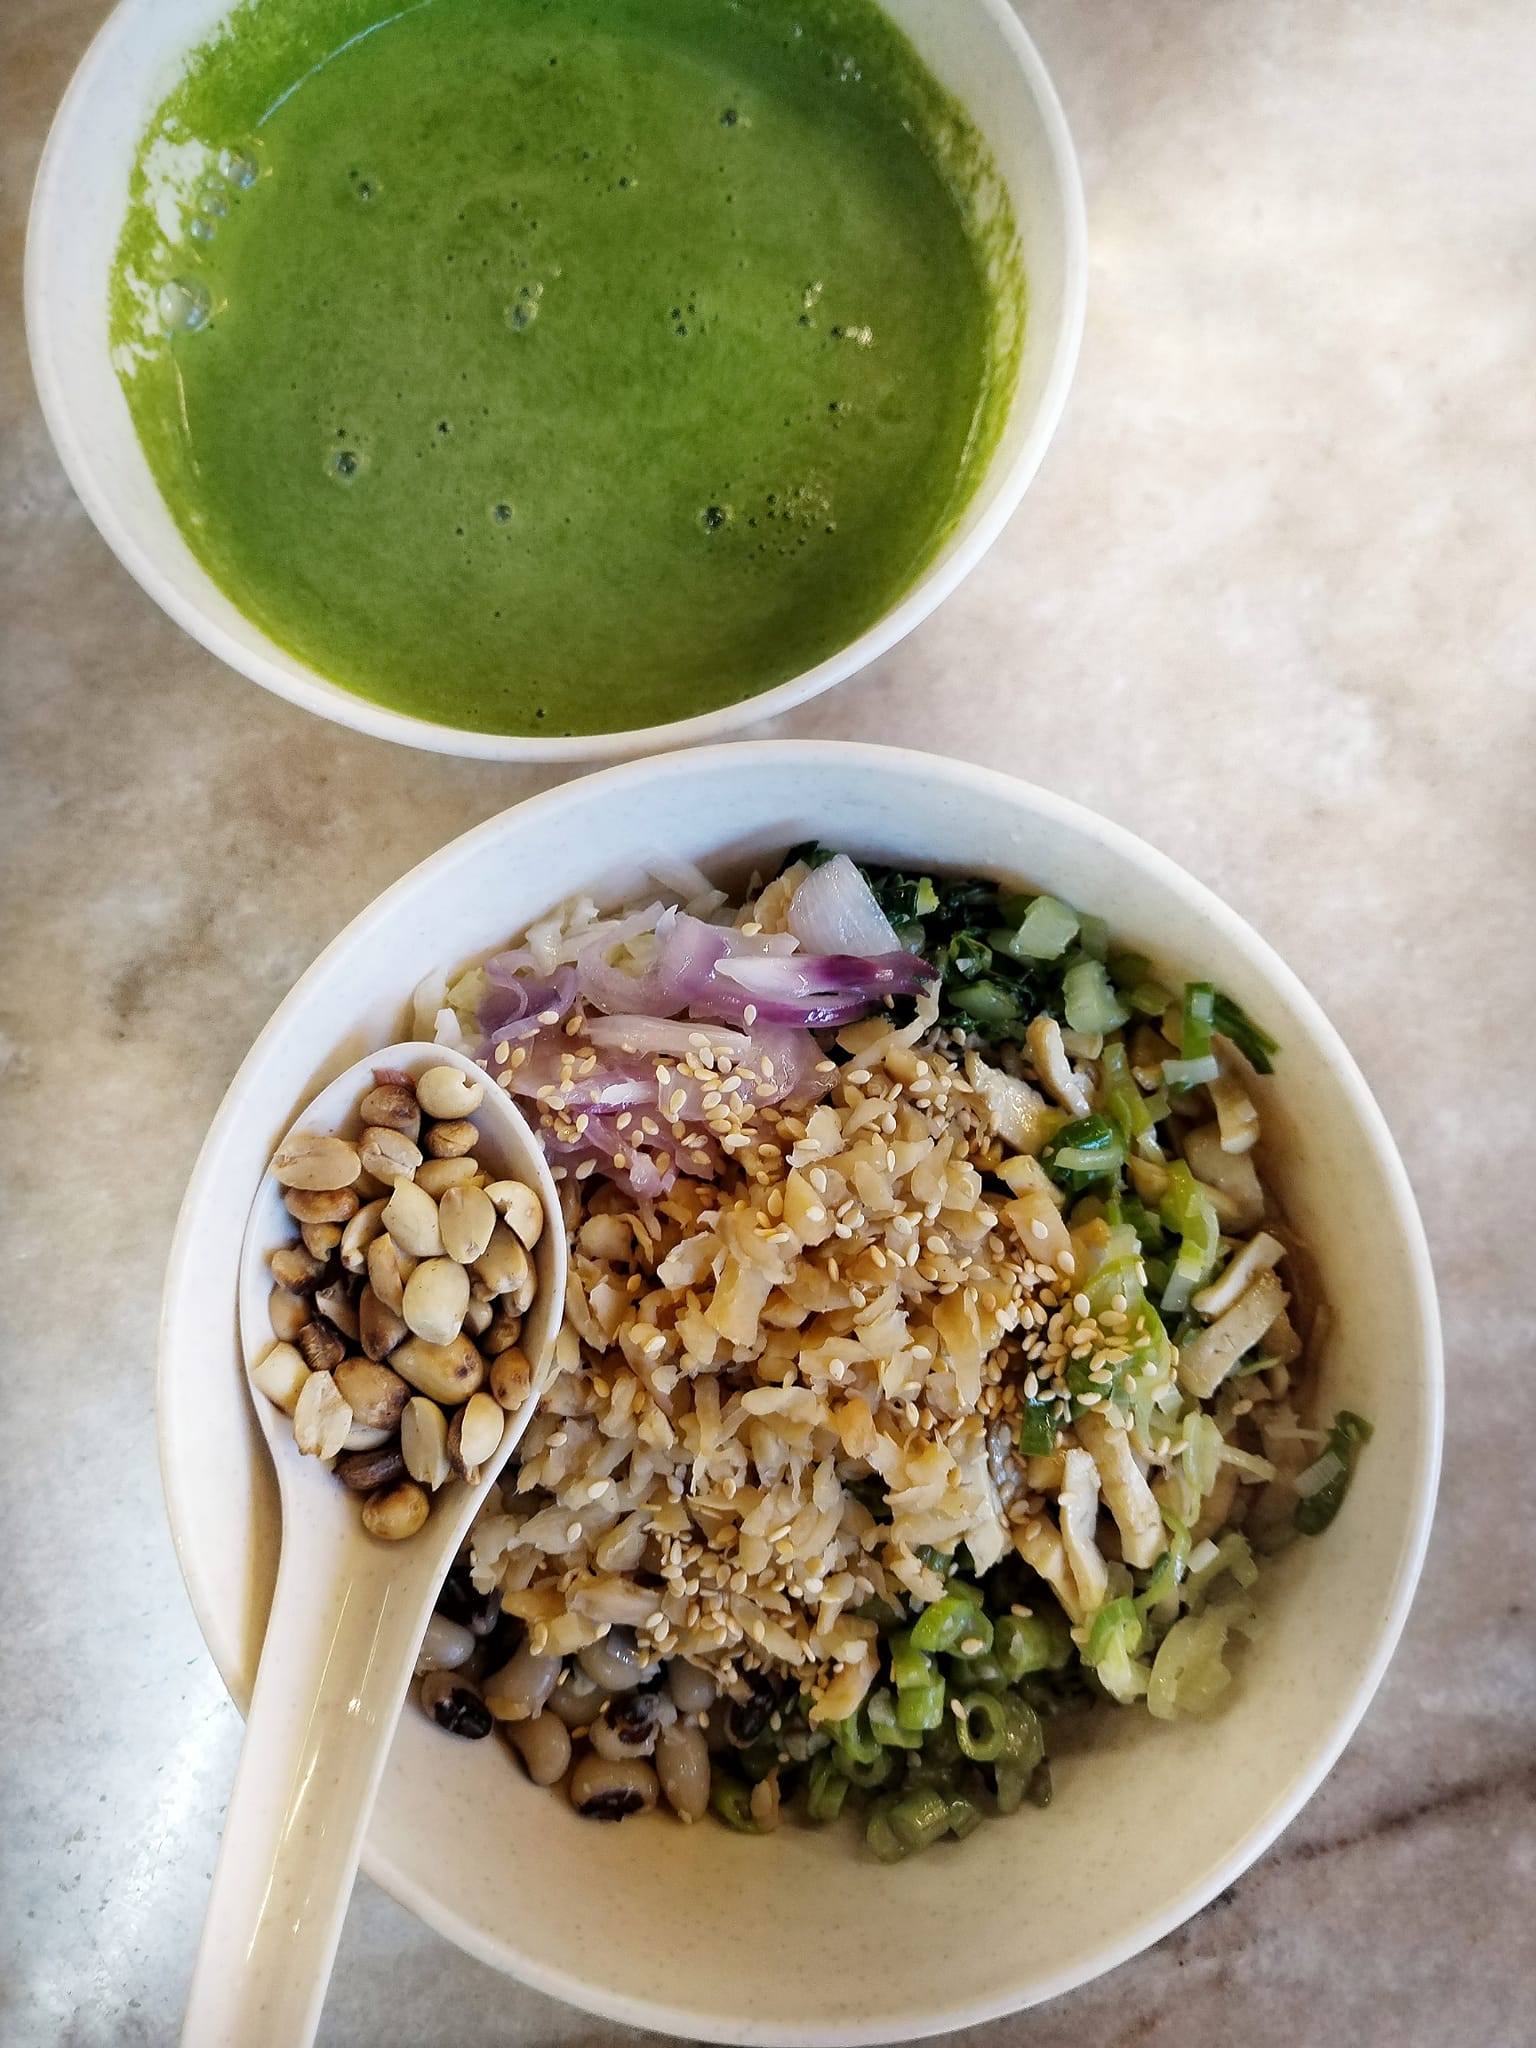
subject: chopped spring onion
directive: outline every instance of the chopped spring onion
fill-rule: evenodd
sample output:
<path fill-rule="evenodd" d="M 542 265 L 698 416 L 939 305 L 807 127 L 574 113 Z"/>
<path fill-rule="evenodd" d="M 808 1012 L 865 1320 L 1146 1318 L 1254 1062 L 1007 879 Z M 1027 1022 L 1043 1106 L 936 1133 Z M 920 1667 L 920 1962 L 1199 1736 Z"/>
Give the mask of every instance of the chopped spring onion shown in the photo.
<path fill-rule="evenodd" d="M 1299 1496 L 1293 1518 L 1297 1531 L 1313 1536 L 1327 1528 L 1335 1517 L 1352 1482 L 1358 1451 L 1373 1435 L 1372 1425 L 1354 1412 L 1341 1410 L 1336 1414 L 1324 1454 L 1296 1480 Z M 1303 1493 L 1303 1484 L 1331 1459 L 1338 1467 Z"/>
<path fill-rule="evenodd" d="M 1010 1685 L 1038 1671 L 1063 1669 L 1072 1659 L 1074 1646 L 1064 1617 L 1046 1614 L 1023 1616 L 1009 1614 L 998 1619 L 994 1627 L 993 1653 Z"/>
<path fill-rule="evenodd" d="M 1028 1456 L 1050 1456 L 1055 1450 L 1057 1433 L 1054 1404 L 1040 1399 L 1026 1398 L 1022 1409 L 1018 1443 L 1021 1454 Z"/>
<path fill-rule="evenodd" d="M 1304 1500 L 1332 1485 L 1347 1472 L 1346 1461 L 1330 1448 L 1300 1474 L 1295 1481 L 1295 1490 L 1299 1498 Z"/>
<path fill-rule="evenodd" d="M 1187 1615 L 1175 1622 L 1160 1646 L 1153 1662 L 1146 1706 L 1156 1719 L 1172 1719 L 1186 1714 L 1198 1715 L 1210 1710 L 1231 1680 L 1222 1658 L 1228 1631 L 1227 1624 L 1213 1613 L 1197 1616 Z"/>
<path fill-rule="evenodd" d="M 1149 1675 L 1146 1667 L 1135 1661 L 1144 1637 L 1144 1621 L 1135 1601 L 1128 1596 L 1107 1601 L 1094 1617 L 1087 1645 L 1082 1650 L 1083 1662 L 1095 1670 L 1106 1690 L 1122 1704 L 1129 1704 L 1146 1692 Z"/>
<path fill-rule="evenodd" d="M 1181 1016 L 1180 1055 L 1183 1062 L 1199 1062 L 1213 1054 L 1213 1026 L 1216 992 L 1211 983 L 1191 982 L 1185 985 Z"/>
<path fill-rule="evenodd" d="M 1021 960 L 1050 960 L 1059 958 L 1078 935 L 1080 921 L 1075 911 L 1054 897 L 1042 894 L 1031 902 L 1017 930 L 1009 936 L 1005 949 L 1013 958 Z"/>
<path fill-rule="evenodd" d="M 808 1818 L 820 1825 L 836 1820 L 842 1810 L 849 1787 L 849 1781 L 838 1765 L 833 1751 L 826 1750 L 811 1759 L 807 1792 L 806 1807 Z"/>
<path fill-rule="evenodd" d="M 1187 1307 L 1193 1294 L 1214 1268 L 1220 1245 L 1219 1225 L 1212 1199 L 1183 1161 L 1172 1161 L 1167 1168 L 1168 1183 L 1158 1208 L 1163 1225 L 1180 1237 L 1179 1251 L 1161 1305 L 1174 1313 Z"/>
<path fill-rule="evenodd" d="M 1003 1756 L 1008 1741 L 1008 1722 L 1004 1702 L 998 1695 L 983 1691 L 974 1691 L 962 1696 L 960 1703 L 964 1709 L 964 1718 L 956 1717 L 956 1731 L 960 1748 L 965 1756 L 976 1762 L 994 1762 Z"/>
<path fill-rule="evenodd" d="M 1215 997 L 1213 1016 L 1214 1027 L 1232 1041 L 1261 1075 L 1273 1072 L 1272 1057 L 1280 1050 L 1278 1041 L 1253 1022 L 1236 1002 L 1219 991 Z"/>
<path fill-rule="evenodd" d="M 1042 1167 L 1057 1182 L 1079 1192 L 1096 1179 L 1110 1178 L 1117 1174 L 1125 1158 L 1125 1148 L 1115 1128 L 1105 1117 L 1096 1114 L 1071 1120 L 1060 1128 L 1041 1150 L 1039 1156 Z"/>
<path fill-rule="evenodd" d="M 1219 1064 L 1214 1054 L 1190 1059 L 1166 1060 L 1162 1063 L 1161 1072 L 1165 1086 L 1177 1092 L 1187 1092 L 1197 1086 L 1217 1080 L 1220 1071 Z"/>
<path fill-rule="evenodd" d="M 1114 1030 L 1127 1021 L 1130 1013 L 1117 997 L 1107 971 L 1100 960 L 1089 958 L 1078 962 L 1067 970 L 1063 978 L 1062 988 L 1067 1024 L 1075 1032 L 1099 1035 Z"/>

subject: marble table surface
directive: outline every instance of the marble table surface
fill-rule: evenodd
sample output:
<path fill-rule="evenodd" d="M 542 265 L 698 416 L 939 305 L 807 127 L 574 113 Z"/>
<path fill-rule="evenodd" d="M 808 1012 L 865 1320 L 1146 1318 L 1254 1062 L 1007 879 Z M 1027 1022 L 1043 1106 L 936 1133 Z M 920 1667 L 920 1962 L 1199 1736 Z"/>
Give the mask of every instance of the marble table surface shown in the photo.
<path fill-rule="evenodd" d="M 1268 1856 L 1184 1930 L 1085 1991 L 963 2037 L 969 2046 L 1515 2048 L 1536 2038 L 1536 1629 L 1530 1585 L 1536 1312 L 1521 1148 L 1532 1141 L 1533 677 L 1536 666 L 1536 11 L 1517 0 L 1019 0 L 1058 79 L 1083 155 L 1093 246 L 1088 336 L 1069 416 L 1042 474 L 994 555 L 941 613 L 861 679 L 778 723 L 783 733 L 875 736 L 1015 766 L 1139 829 L 1231 899 L 1303 974 L 1350 1040 L 1397 1133 L 1424 1210 L 1442 1284 L 1451 1394 L 1442 1506 L 1420 1595 L 1389 1678 L 1333 1777 Z M 6 702 L 0 769 L 0 1086 L 5 1094 L 0 1762 L 0 2037 L 13 2048 L 127 2048 L 173 2041 L 240 1729 L 193 1626 L 160 1509 L 152 1415 L 157 1290 L 170 1229 L 202 1131 L 251 1038 L 301 968 L 364 903 L 420 855 L 556 776 L 405 752 L 327 728 L 223 670 L 155 610 L 100 544 L 60 475 L 35 407 L 22 347 L 19 278 L 27 189 L 50 111 L 100 14 L 100 0 L 6 0 L 0 11 L 0 663 Z M 413 2042 L 614 2044 L 643 2039 L 550 2003 L 458 1954 L 364 1881 L 348 1919 L 321 2038 L 333 2048 Z"/>

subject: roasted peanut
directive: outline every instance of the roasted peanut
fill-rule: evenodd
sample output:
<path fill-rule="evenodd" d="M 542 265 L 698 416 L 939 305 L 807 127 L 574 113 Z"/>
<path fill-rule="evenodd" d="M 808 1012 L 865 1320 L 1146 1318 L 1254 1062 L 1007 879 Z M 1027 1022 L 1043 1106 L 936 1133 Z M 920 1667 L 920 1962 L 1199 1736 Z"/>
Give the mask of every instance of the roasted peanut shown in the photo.
<path fill-rule="evenodd" d="M 270 1170 L 279 1183 L 286 1188 L 302 1191 L 333 1191 L 349 1187 L 357 1178 L 361 1163 L 357 1148 L 341 1137 L 299 1133 L 286 1140 L 273 1157 Z"/>
<path fill-rule="evenodd" d="M 522 1328 L 522 1317 L 512 1311 L 505 1298 L 497 1298 L 492 1301 L 493 1314 L 484 1331 L 478 1333 L 481 1351 L 488 1357 L 493 1357 L 518 1344 Z"/>
<path fill-rule="evenodd" d="M 544 1211 L 542 1202 L 536 1192 L 524 1183 L 516 1180 L 508 1179 L 491 1183 L 485 1191 L 504 1220 L 526 1248 L 531 1251 L 537 1244 L 544 1226 Z"/>
<path fill-rule="evenodd" d="M 360 1205 L 356 1192 L 349 1185 L 330 1190 L 293 1188 L 285 1190 L 284 1205 L 299 1224 L 321 1223 L 328 1224 L 345 1224 L 356 1213 Z"/>
<path fill-rule="evenodd" d="M 421 1108 L 429 1117 L 451 1119 L 467 1117 L 481 1104 L 484 1092 L 483 1084 L 456 1067 L 445 1064 L 425 1071 L 416 1082 L 416 1095 Z"/>
<path fill-rule="evenodd" d="M 417 1533 L 427 1520 L 430 1506 L 429 1498 L 420 1486 L 406 1478 L 384 1491 L 373 1495 L 364 1502 L 361 1513 L 363 1525 L 374 1537 L 390 1541 L 403 1540 Z"/>
<path fill-rule="evenodd" d="M 305 1250 L 319 1261 L 328 1264 L 331 1255 L 339 1245 L 342 1229 L 339 1223 L 324 1222 L 320 1223 L 305 1223 L 301 1225 L 301 1236 Z"/>
<path fill-rule="evenodd" d="M 323 1319 L 308 1321 L 300 1331 L 296 1340 L 297 1346 L 311 1372 L 330 1372 L 346 1355 L 345 1344 L 339 1332 L 328 1322 Z"/>
<path fill-rule="evenodd" d="M 384 1184 L 393 1187 L 403 1180 L 410 1180 L 422 1162 L 422 1153 L 416 1144 L 402 1132 L 386 1127 L 372 1127 L 364 1131 L 359 1147 L 362 1166 Z"/>
<path fill-rule="evenodd" d="M 440 1159 L 467 1156 L 473 1153 L 480 1134 L 472 1122 L 462 1119 L 440 1121 L 428 1125 L 423 1136 L 423 1148 L 429 1156 Z"/>
<path fill-rule="evenodd" d="M 439 1200 L 439 1226 L 445 1253 L 463 1266 L 469 1266 L 483 1254 L 489 1244 L 497 1222 L 496 1210 L 484 1190 L 469 1186 L 455 1186 L 445 1192 Z"/>
<path fill-rule="evenodd" d="M 300 1245 L 287 1245 L 272 1254 L 268 1262 L 274 1278 L 281 1286 L 295 1292 L 303 1292 L 313 1287 L 324 1275 L 326 1261 Z"/>
<path fill-rule="evenodd" d="M 370 1284 L 364 1288 L 358 1303 L 359 1338 L 366 1357 L 375 1363 L 385 1358 L 408 1333 L 408 1327 L 403 1317 L 384 1303 Z"/>
<path fill-rule="evenodd" d="M 464 1267 L 448 1257 L 425 1258 L 405 1284 L 401 1313 L 411 1332 L 433 1344 L 446 1345 L 459 1335 L 469 1300 L 469 1279 Z"/>
<path fill-rule="evenodd" d="M 348 1285 L 344 1280 L 337 1280 L 325 1288 L 318 1290 L 314 1298 L 316 1307 L 351 1343 L 359 1340 L 359 1327 L 357 1309 Z"/>
<path fill-rule="evenodd" d="M 366 1426 L 390 1430 L 397 1428 L 410 1396 L 408 1384 L 388 1366 L 368 1360 L 354 1357 L 343 1361 L 334 1371 L 336 1383 L 358 1422 Z"/>
<path fill-rule="evenodd" d="M 494 1315 L 493 1305 L 491 1301 L 477 1298 L 472 1294 L 465 1313 L 464 1328 L 473 1336 L 478 1337 L 489 1327 Z"/>
<path fill-rule="evenodd" d="M 359 1112 L 365 1126 L 387 1128 L 401 1133 L 413 1142 L 418 1139 L 421 1121 L 421 1112 L 413 1089 L 403 1084 L 385 1083 L 373 1088 L 360 1099 Z"/>
<path fill-rule="evenodd" d="M 436 1204 L 430 1196 L 410 1181 L 403 1180 L 396 1185 L 383 1213 L 384 1226 L 400 1249 L 415 1259 L 439 1257 L 443 1251 Z"/>
<path fill-rule="evenodd" d="M 370 1493 L 382 1487 L 392 1487 L 407 1476 L 398 1441 L 391 1440 L 376 1449 L 348 1453 L 339 1458 L 335 1467 L 336 1475 L 353 1491 Z"/>
<path fill-rule="evenodd" d="M 417 1395 L 408 1402 L 402 1414 L 400 1431 L 402 1454 L 407 1471 L 413 1479 L 435 1490 L 445 1483 L 450 1474 L 446 1445 L 448 1423 L 446 1415 L 436 1401 Z"/>
<path fill-rule="evenodd" d="M 439 1202 L 450 1186 L 478 1184 L 480 1175 L 479 1161 L 472 1155 L 451 1158 L 426 1158 L 416 1173 L 416 1184 Z"/>
<path fill-rule="evenodd" d="M 269 1320 L 274 1333 L 279 1338 L 291 1344 L 313 1315 L 311 1305 L 304 1297 L 281 1286 L 275 1286 L 269 1296 Z"/>
<path fill-rule="evenodd" d="M 300 1452 L 326 1459 L 336 1456 L 343 1448 L 355 1419 L 330 1372 L 310 1372 L 299 1392 L 294 1411 L 294 1436 Z"/>
<path fill-rule="evenodd" d="M 474 1271 L 493 1295 L 506 1296 L 515 1313 L 524 1314 L 531 1303 L 534 1290 L 534 1275 L 527 1251 L 505 1223 L 498 1222 L 484 1253 L 474 1263 Z"/>
<path fill-rule="evenodd" d="M 499 1404 L 488 1393 L 476 1392 L 450 1419 L 446 1442 L 449 1465 L 458 1476 L 471 1480 L 477 1475 L 479 1466 L 499 1447 L 505 1424 L 505 1416 Z"/>
<path fill-rule="evenodd" d="M 532 1388 L 532 1371 L 530 1363 L 523 1352 L 513 1344 L 493 1358 L 489 1369 L 488 1384 L 490 1393 L 503 1410 L 514 1411 L 522 1406 Z"/>
<path fill-rule="evenodd" d="M 340 1243 L 341 1264 L 351 1273 L 360 1274 L 366 1270 L 368 1247 L 384 1228 L 382 1220 L 386 1198 L 377 1198 L 366 1203 L 350 1220 L 343 1231 Z"/>
<path fill-rule="evenodd" d="M 369 1284 L 383 1305 L 398 1315 L 402 1304 L 404 1283 L 416 1261 L 401 1256 L 398 1247 L 387 1233 L 382 1233 L 368 1245 L 366 1260 Z"/>
<path fill-rule="evenodd" d="M 261 1360 L 249 1370 L 252 1383 L 270 1400 L 286 1414 L 292 1416 L 305 1383 L 309 1377 L 309 1370 L 295 1346 L 286 1342 L 278 1342 L 271 1346 Z"/>
<path fill-rule="evenodd" d="M 391 1354 L 390 1366 L 420 1392 L 446 1404 L 459 1404 L 484 1385 L 485 1363 L 472 1341 L 461 1333 L 449 1343 L 438 1345 L 416 1336 L 405 1339 Z"/>

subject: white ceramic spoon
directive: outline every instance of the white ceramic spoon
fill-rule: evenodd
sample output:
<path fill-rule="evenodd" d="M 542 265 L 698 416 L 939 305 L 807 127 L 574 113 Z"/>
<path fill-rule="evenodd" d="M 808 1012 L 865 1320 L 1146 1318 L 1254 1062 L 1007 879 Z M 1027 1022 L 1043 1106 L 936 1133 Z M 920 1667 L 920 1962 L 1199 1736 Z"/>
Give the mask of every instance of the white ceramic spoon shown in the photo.
<path fill-rule="evenodd" d="M 526 1429 L 546 1380 L 564 1303 L 566 1252 L 554 1182 L 533 1135 L 503 1091 L 488 1084 L 473 1119 L 483 1134 L 476 1156 L 498 1176 L 521 1179 L 540 1193 L 547 1217 L 536 1251 L 537 1289 L 521 1344 L 533 1367 L 533 1390 L 474 1484 L 452 1480 L 434 1496 L 431 1516 L 417 1536 L 396 1543 L 372 1539 L 360 1524 L 360 1503 L 320 1461 L 297 1451 L 290 1419 L 254 1388 L 250 1391 L 277 1470 L 282 1514 L 282 1543 L 277 1581 L 189 1995 L 182 2048 L 306 2048 L 314 2037 L 365 1832 L 418 1648 L 440 1586 L 491 1483 Z M 243 1245 L 238 1316 L 247 1368 L 270 1347 L 268 1254 L 296 1235 L 276 1184 L 268 1175 L 257 1195 Z M 419 1075 L 432 1065 L 452 1064 L 483 1080 L 474 1063 L 441 1047 L 405 1042 L 372 1054 L 330 1084 L 294 1125 L 295 1130 L 356 1135 L 358 1102 L 379 1066 Z"/>

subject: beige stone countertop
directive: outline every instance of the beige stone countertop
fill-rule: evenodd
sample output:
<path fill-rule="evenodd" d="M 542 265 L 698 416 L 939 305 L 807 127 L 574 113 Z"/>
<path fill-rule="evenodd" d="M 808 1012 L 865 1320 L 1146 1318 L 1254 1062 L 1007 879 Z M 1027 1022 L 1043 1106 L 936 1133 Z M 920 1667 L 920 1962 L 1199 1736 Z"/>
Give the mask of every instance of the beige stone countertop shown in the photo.
<path fill-rule="evenodd" d="M 1517 0 L 1020 0 L 1072 118 L 1087 183 L 1092 259 L 1087 343 L 1065 426 L 1004 541 L 956 597 L 871 672 L 775 724 L 780 733 L 879 737 L 1012 767 L 1120 818 L 1220 890 L 1302 974 L 1350 1041 L 1396 1132 L 1425 1213 L 1443 1294 L 1451 1393 L 1442 1503 L 1419 1598 L 1387 1681 L 1333 1776 L 1267 1857 L 1182 1931 L 1084 1991 L 965 2036 L 967 2048 L 1312 2048 L 1517 2048 L 1536 2039 L 1535 1291 L 1531 1276 L 1533 755 L 1536 575 L 1536 9 Z M 183 1595 L 160 1503 L 152 1415 L 157 1289 L 179 1196 L 206 1124 L 251 1038 L 303 966 L 380 888 L 441 842 L 558 776 L 403 751 L 327 727 L 220 668 L 143 597 L 85 521 L 51 454 L 24 363 L 19 285 L 27 189 L 51 110 L 101 13 L 100 0 L 7 0 L 0 8 L 0 663 L 6 702 L 0 766 L 0 1073 L 4 1110 L 0 1555 L 0 2038 L 12 2048 L 123 2048 L 173 2042 L 240 1732 Z M 349 1916 L 321 2035 L 326 2044 L 605 2044 L 645 2039 L 553 2004 L 457 1953 L 363 1880 Z"/>

